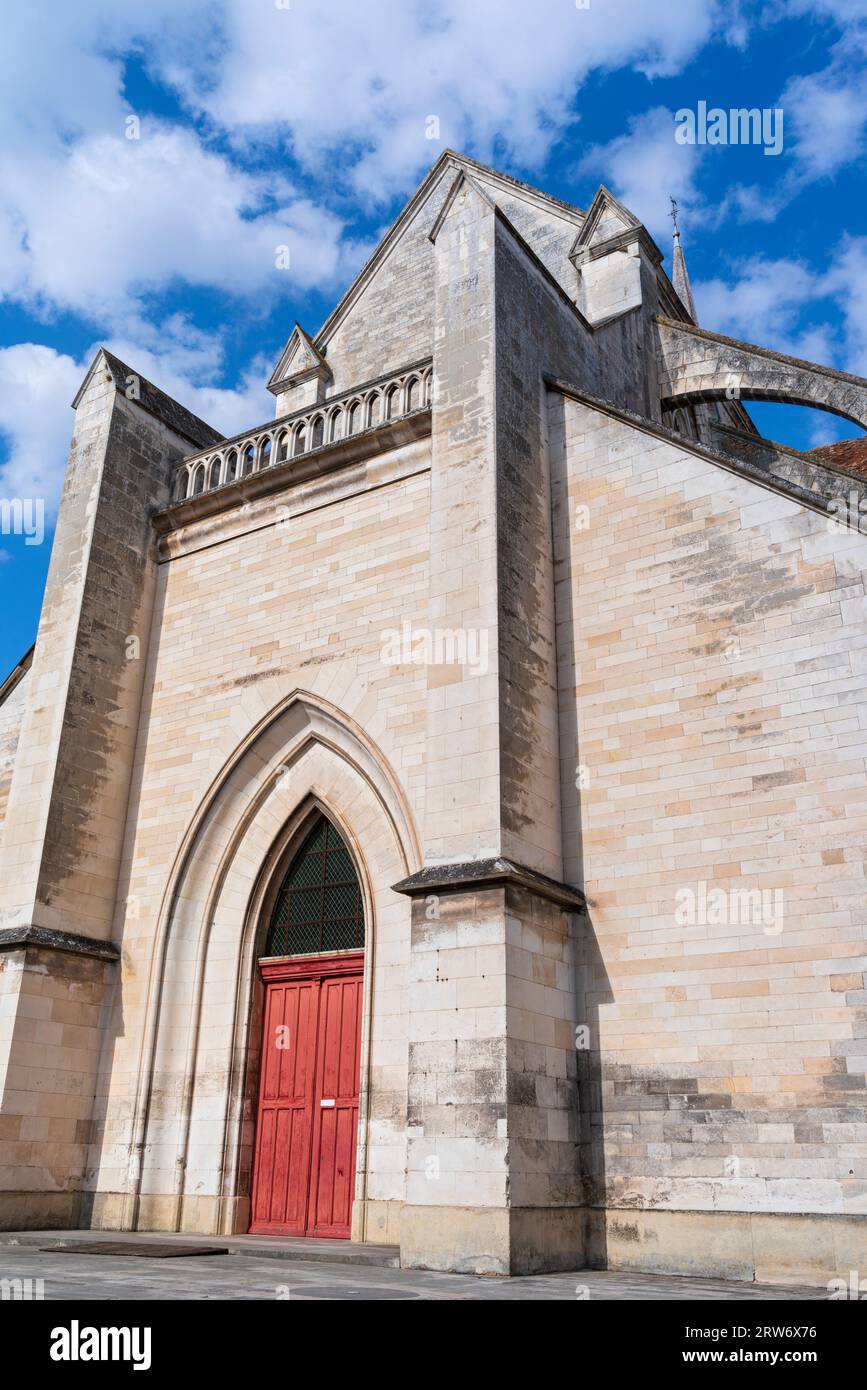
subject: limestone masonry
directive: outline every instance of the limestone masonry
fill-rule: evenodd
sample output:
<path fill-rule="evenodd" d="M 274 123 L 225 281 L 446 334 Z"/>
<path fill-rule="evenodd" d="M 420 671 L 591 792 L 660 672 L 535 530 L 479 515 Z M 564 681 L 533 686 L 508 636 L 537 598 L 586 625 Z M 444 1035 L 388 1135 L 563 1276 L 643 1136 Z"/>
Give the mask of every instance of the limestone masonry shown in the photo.
<path fill-rule="evenodd" d="M 702 330 L 678 243 L 670 282 L 648 231 L 602 186 L 585 212 L 454 153 L 444 152 L 318 334 L 296 326 L 272 374 L 277 418 L 228 441 L 105 351 L 98 353 L 77 396 L 70 457 L 36 646 L 0 688 L 0 1225 L 237 1233 L 267 1227 L 399 1245 L 405 1266 L 502 1274 L 595 1266 L 815 1284 L 867 1269 L 867 994 L 864 989 L 867 810 L 867 538 L 857 523 L 867 479 L 823 451 L 803 455 L 758 436 L 744 402 L 775 399 L 823 407 L 867 428 L 867 381 Z M 337 1039 L 302 1013 L 330 984 L 359 1010 Z M 321 892 L 320 953 L 299 946 L 303 896 Z M 271 1033 L 279 989 L 296 1000 L 284 1056 Z M 344 946 L 353 892 L 365 949 Z"/>

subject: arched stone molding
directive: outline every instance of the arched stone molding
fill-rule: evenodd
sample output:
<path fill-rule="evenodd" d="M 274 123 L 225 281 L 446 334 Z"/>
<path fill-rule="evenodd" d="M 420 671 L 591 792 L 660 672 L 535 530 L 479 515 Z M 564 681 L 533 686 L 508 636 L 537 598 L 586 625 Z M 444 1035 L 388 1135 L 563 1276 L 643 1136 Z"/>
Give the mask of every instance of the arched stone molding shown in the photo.
<path fill-rule="evenodd" d="M 673 411 L 678 405 L 727 399 L 781 402 L 816 407 L 850 420 L 862 429 L 867 429 L 867 380 L 802 360 L 793 358 L 668 319 L 658 318 L 658 367 L 662 411 Z"/>
<path fill-rule="evenodd" d="M 354 722 L 323 700 L 297 691 L 261 721 L 227 762 L 205 796 L 187 832 L 164 897 L 150 987 L 140 1093 L 136 1105 L 129 1226 L 228 1233 L 246 1229 L 259 1043 L 259 988 L 255 966 L 266 899 L 314 809 L 319 808 L 337 824 L 355 859 L 365 903 L 366 951 L 357 1199 L 365 1196 L 368 1088 L 376 965 L 380 954 L 392 961 L 409 956 L 409 910 L 405 899 L 391 891 L 391 885 L 422 865 L 420 839 L 403 792 L 384 757 Z"/>

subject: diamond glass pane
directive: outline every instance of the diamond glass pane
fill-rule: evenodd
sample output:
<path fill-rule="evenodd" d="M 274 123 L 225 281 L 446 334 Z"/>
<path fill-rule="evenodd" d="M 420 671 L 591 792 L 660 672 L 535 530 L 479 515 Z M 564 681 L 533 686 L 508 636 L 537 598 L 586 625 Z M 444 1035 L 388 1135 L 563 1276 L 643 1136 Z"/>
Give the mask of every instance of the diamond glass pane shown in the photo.
<path fill-rule="evenodd" d="M 350 855 L 344 847 L 329 849 L 326 865 L 326 883 L 342 883 L 354 881 L 354 871 Z"/>
<path fill-rule="evenodd" d="M 329 823 L 323 817 L 317 825 L 311 835 L 307 847 L 307 851 L 311 852 L 315 850 L 320 850 L 324 848 L 326 835 Z"/>
<path fill-rule="evenodd" d="M 364 946 L 364 924 L 361 894 L 352 859 L 340 835 L 330 822 L 320 817 L 292 864 L 277 895 L 265 952 L 267 956 L 305 955 L 338 950 L 359 949 Z"/>
<path fill-rule="evenodd" d="M 323 877 L 323 859 L 320 853 L 307 853 L 303 859 L 294 866 L 289 879 L 289 886 L 293 889 L 299 889 L 321 884 Z"/>

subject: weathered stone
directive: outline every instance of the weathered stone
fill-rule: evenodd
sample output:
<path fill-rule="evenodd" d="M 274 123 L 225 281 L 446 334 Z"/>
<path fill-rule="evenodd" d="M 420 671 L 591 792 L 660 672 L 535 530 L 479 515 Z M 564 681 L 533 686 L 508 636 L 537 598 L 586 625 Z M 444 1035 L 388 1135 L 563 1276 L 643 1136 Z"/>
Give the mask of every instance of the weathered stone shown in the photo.
<path fill-rule="evenodd" d="M 863 980 L 867 623 L 867 536 L 831 521 L 846 480 L 836 469 L 758 438 L 741 400 L 792 398 L 867 420 L 867 382 L 698 330 L 682 257 L 674 291 L 647 230 L 602 187 L 587 214 L 451 152 L 442 156 L 318 335 L 295 328 L 271 380 L 278 418 L 227 441 L 108 354 L 99 353 L 78 397 L 70 464 L 36 648 L 0 689 L 0 1223 L 235 1234 L 248 1229 L 264 1015 L 258 963 L 281 877 L 314 810 L 334 820 L 357 868 L 367 927 L 353 1236 L 400 1247 L 404 1265 L 503 1274 L 603 1264 L 715 1276 L 824 1282 L 858 1266 L 867 1220 L 867 1010 Z"/>

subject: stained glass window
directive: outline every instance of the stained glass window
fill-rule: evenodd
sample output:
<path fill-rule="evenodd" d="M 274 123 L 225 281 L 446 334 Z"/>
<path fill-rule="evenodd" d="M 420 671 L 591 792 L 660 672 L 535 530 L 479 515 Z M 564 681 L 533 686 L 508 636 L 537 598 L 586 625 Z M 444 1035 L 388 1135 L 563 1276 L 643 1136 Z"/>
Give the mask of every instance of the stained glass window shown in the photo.
<path fill-rule="evenodd" d="M 364 945 L 364 919 L 360 887 L 351 857 L 339 833 L 324 816 L 320 816 L 293 861 L 278 893 L 266 944 L 265 956 L 309 955 L 338 950 L 361 949 Z"/>

